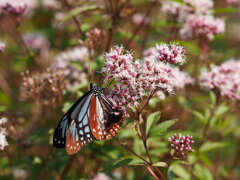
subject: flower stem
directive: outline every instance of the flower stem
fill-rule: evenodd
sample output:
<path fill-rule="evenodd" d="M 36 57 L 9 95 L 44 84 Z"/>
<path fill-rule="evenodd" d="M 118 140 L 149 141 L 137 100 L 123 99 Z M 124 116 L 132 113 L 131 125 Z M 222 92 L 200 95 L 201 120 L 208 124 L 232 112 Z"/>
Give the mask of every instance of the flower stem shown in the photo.
<path fill-rule="evenodd" d="M 146 168 L 146 169 L 149 174 L 153 177 L 155 178 L 153 179 L 160 180 L 152 170 L 148 165 Z"/>

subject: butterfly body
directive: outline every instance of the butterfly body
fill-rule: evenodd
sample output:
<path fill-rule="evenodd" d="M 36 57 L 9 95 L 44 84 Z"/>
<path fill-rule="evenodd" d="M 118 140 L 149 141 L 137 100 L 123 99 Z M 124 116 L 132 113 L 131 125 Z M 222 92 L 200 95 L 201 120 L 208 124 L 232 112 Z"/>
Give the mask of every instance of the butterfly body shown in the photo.
<path fill-rule="evenodd" d="M 105 96 L 103 92 L 103 88 L 90 84 L 90 91 L 77 100 L 73 105 L 62 118 L 54 132 L 53 143 L 54 147 L 59 148 L 66 148 L 67 154 L 74 154 L 78 152 L 85 144 L 89 143 L 94 140 L 106 140 L 111 138 L 116 135 L 119 130 L 122 123 L 122 114 L 120 110 L 113 107 L 113 103 Z"/>

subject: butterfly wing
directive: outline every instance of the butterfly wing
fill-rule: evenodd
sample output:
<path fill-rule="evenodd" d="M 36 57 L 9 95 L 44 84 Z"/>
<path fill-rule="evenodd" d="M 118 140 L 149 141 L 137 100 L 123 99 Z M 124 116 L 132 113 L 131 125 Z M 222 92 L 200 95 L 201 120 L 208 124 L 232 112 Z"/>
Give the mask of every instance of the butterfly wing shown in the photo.
<path fill-rule="evenodd" d="M 53 146 L 57 148 L 65 148 L 66 142 L 66 136 L 70 125 L 72 121 L 71 115 L 72 113 L 79 104 L 89 95 L 91 91 L 90 91 L 76 101 L 74 104 L 67 112 L 60 121 L 56 128 L 54 132 L 53 141 Z"/>
<path fill-rule="evenodd" d="M 90 130 L 89 121 L 89 111 L 91 100 L 93 96 L 93 95 L 91 92 L 86 98 L 82 100 L 79 104 L 74 110 L 71 114 L 71 117 L 72 121 L 71 125 L 67 134 L 67 143 L 66 150 L 68 154 L 74 154 L 79 151 L 81 147 L 95 139 Z"/>
<path fill-rule="evenodd" d="M 113 103 L 101 92 L 101 88 L 97 87 L 91 87 L 91 90 L 79 99 L 69 110 L 63 117 L 55 130 L 53 140 L 53 145 L 58 148 L 62 148 L 66 147 L 67 154 L 74 154 L 78 152 L 82 146 L 94 140 L 104 140 L 109 139 L 116 135 L 119 130 L 122 123 L 122 113 L 117 109 L 113 107 Z"/>
<path fill-rule="evenodd" d="M 122 114 L 118 109 L 114 109 L 113 107 L 113 103 L 103 94 L 97 96 L 93 95 L 93 96 L 90 107 L 90 113 L 91 115 L 89 121 L 90 121 L 90 125 L 91 131 L 94 137 L 98 140 L 104 140 L 109 139 L 116 135 L 119 130 L 122 123 Z"/>

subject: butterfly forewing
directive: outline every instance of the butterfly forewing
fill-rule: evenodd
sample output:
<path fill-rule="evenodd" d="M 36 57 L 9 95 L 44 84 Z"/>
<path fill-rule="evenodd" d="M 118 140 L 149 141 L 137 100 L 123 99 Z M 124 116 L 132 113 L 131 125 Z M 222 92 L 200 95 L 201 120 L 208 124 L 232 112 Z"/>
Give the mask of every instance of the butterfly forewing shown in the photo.
<path fill-rule="evenodd" d="M 90 93 L 89 91 L 88 93 L 87 93 L 76 101 L 73 105 L 67 112 L 60 121 L 58 125 L 55 130 L 53 138 L 53 146 L 57 148 L 65 148 L 66 142 L 66 137 L 68 129 L 72 120 L 71 116 L 70 116 L 72 113 L 76 108 Z"/>
<path fill-rule="evenodd" d="M 71 121 L 71 120 L 66 117 L 68 116 L 64 116 L 60 122 L 59 123 L 54 133 L 53 142 L 54 147 L 59 148 L 64 148 L 65 146 L 66 132 L 67 134 L 68 127 Z"/>

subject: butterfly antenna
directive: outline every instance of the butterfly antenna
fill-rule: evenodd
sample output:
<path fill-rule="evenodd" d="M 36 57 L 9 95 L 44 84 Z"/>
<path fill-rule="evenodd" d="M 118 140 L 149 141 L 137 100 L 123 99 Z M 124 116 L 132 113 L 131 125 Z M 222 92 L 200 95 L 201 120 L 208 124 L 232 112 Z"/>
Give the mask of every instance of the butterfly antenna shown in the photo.
<path fill-rule="evenodd" d="M 91 81 L 92 79 L 91 66 L 91 57 L 89 57 L 88 66 L 88 76 Z"/>

